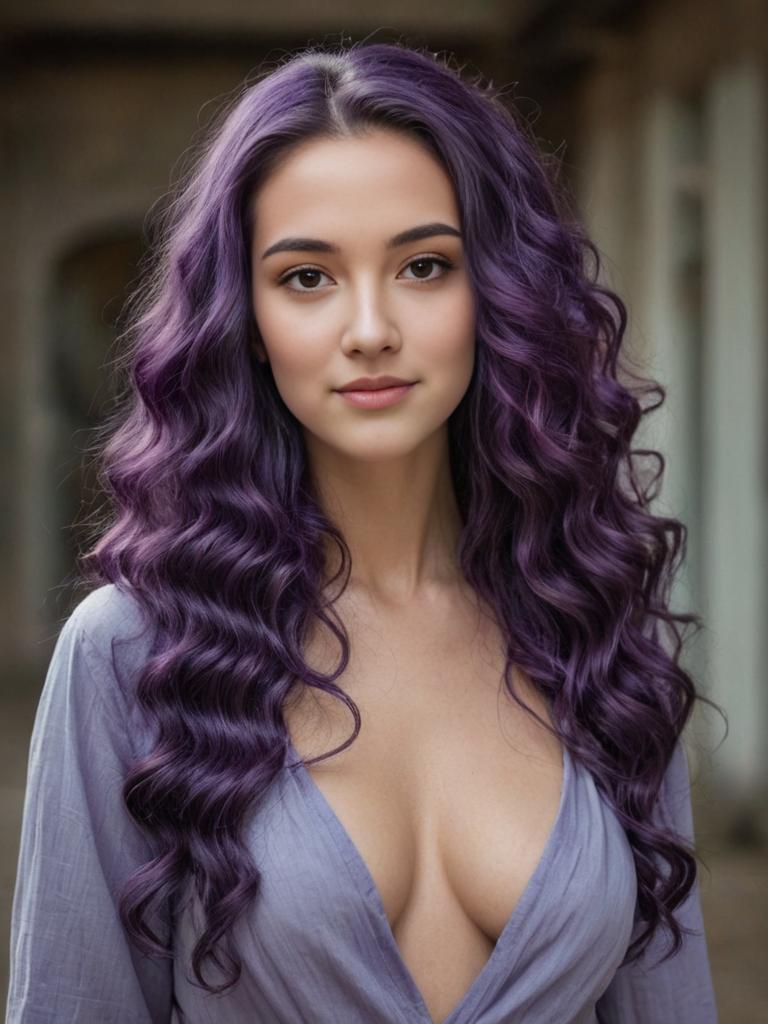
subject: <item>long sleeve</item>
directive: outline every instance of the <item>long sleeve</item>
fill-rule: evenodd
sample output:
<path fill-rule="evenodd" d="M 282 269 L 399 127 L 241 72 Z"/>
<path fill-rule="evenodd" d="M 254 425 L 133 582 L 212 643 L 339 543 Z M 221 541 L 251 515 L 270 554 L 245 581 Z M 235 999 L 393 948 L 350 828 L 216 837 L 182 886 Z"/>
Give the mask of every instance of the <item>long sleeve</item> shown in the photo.
<path fill-rule="evenodd" d="M 145 838 L 123 806 L 120 788 L 132 751 L 125 697 L 109 661 L 110 642 L 103 643 L 116 607 L 109 588 L 102 588 L 85 598 L 74 610 L 59 634 L 37 708 L 31 740 L 11 928 L 11 955 L 6 1024 L 168 1024 L 172 1019 L 172 960 L 144 956 L 131 944 L 118 916 L 116 889 L 126 877 L 153 856 Z M 170 933 L 168 921 L 156 913 L 149 923 L 166 943 Z M 102 639 L 94 644 L 90 627 L 95 621 Z"/>
<path fill-rule="evenodd" d="M 657 931 L 639 963 L 627 964 L 619 969 L 596 1005 L 598 1024 L 717 1024 L 718 1020 L 700 901 L 698 876 L 685 902 L 675 910 L 676 917 L 683 926 L 696 930 L 694 935 L 683 934 L 683 944 L 675 956 L 657 966 L 657 961 L 669 947 L 671 938 L 666 927 Z M 657 804 L 657 817 L 693 845 L 694 833 L 688 765 L 684 745 L 679 741 L 670 761 Z M 639 923 L 631 935 L 633 941 L 642 929 Z"/>

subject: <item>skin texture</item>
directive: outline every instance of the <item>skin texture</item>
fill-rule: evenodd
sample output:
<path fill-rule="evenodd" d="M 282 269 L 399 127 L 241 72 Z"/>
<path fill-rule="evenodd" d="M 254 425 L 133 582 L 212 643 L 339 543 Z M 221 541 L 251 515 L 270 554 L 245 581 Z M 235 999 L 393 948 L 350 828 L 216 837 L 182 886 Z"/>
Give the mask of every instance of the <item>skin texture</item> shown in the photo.
<path fill-rule="evenodd" d="M 324 504 L 343 530 L 354 562 L 349 587 L 389 606 L 404 606 L 419 597 L 460 582 L 454 551 L 460 524 L 449 467 L 448 419 L 469 386 L 475 359 L 475 306 L 460 238 L 442 234 L 387 249 L 386 240 L 408 228 L 438 221 L 461 230 L 459 211 L 451 181 L 439 163 L 416 141 L 400 133 L 378 130 L 358 138 L 309 140 L 283 158 L 252 199 L 252 305 L 262 343 L 256 357 L 269 361 L 277 389 L 304 431 L 311 469 Z M 419 382 L 401 402 L 382 410 L 357 409 L 332 390 L 356 378 L 386 374 Z M 261 259 L 268 247 L 289 235 L 322 239 L 337 245 L 339 252 L 279 252 Z M 450 271 L 436 262 L 412 262 L 428 256 L 453 263 Z M 300 267 L 311 268 L 281 284 L 288 272 Z"/>

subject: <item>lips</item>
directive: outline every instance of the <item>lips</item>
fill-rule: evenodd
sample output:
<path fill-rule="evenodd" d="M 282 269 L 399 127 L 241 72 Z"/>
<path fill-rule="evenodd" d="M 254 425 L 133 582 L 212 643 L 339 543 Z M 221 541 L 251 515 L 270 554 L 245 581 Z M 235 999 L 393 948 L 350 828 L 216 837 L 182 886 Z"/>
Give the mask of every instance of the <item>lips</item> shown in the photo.
<path fill-rule="evenodd" d="M 337 390 L 341 392 L 356 391 L 366 391 L 381 390 L 387 388 L 407 386 L 415 382 L 406 379 L 388 376 L 383 376 L 376 378 L 359 378 L 348 383 Z"/>
<path fill-rule="evenodd" d="M 400 403 L 413 389 L 415 384 L 408 384 L 366 389 L 354 388 L 339 392 L 340 396 L 348 403 L 364 410 L 382 410 Z"/>

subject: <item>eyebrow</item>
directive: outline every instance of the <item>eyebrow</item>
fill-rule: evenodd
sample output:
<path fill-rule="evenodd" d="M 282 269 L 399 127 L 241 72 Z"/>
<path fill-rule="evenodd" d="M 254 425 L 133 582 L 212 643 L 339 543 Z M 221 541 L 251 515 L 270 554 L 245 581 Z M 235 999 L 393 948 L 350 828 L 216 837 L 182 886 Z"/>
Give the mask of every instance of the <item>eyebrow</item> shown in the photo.
<path fill-rule="evenodd" d="M 433 222 L 408 229 L 390 238 L 386 244 L 386 249 L 392 249 L 407 243 L 441 235 L 448 235 L 461 238 L 461 232 L 450 225 L 440 222 Z M 275 253 L 283 251 L 313 251 L 333 253 L 339 253 L 339 246 L 323 240 L 303 237 L 289 237 L 280 240 L 266 249 L 261 258 L 263 260 Z"/>

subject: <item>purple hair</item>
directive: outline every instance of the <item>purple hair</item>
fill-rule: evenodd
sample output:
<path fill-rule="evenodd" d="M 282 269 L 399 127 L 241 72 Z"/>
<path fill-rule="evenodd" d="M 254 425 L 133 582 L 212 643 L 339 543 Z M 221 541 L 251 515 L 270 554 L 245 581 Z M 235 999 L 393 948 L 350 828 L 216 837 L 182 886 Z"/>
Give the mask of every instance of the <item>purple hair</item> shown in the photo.
<path fill-rule="evenodd" d="M 133 765 L 122 789 L 127 810 L 157 845 L 158 855 L 126 881 L 118 898 L 122 923 L 146 955 L 171 956 L 142 917 L 155 899 L 173 904 L 192 875 L 206 920 L 191 956 L 195 977 L 211 993 L 236 984 L 243 966 L 235 951 L 227 984 L 214 988 L 201 975 L 205 957 L 222 967 L 215 945 L 260 891 L 261 873 L 242 841 L 243 820 L 269 789 L 288 753 L 283 702 L 296 679 L 343 700 L 354 717 L 353 743 L 362 721 L 357 706 L 335 682 L 348 665 L 350 640 L 326 593 L 325 540 L 338 546 L 347 584 L 352 560 L 342 533 L 327 517 L 313 489 L 300 425 L 282 401 L 268 366 L 254 356 L 258 331 L 250 304 L 251 202 L 261 180 L 292 147 L 311 138 L 344 138 L 378 127 L 409 133 L 440 161 L 456 189 L 469 276 L 477 299 L 476 358 L 471 384 L 449 421 L 451 468 L 462 521 L 458 557 L 464 577 L 494 613 L 507 639 L 506 686 L 512 699 L 549 729 L 516 695 L 509 675 L 517 664 L 551 705 L 555 734 L 590 772 L 626 831 L 638 873 L 637 913 L 646 926 L 624 958 L 638 958 L 660 923 L 670 928 L 675 954 L 683 941 L 674 913 L 697 877 L 696 851 L 650 820 L 676 742 L 700 696 L 679 660 L 686 623 L 701 629 L 698 615 L 673 613 L 668 607 L 672 578 L 685 557 L 687 527 L 649 512 L 665 464 L 660 452 L 629 448 L 642 417 L 663 403 L 666 391 L 618 361 L 628 313 L 619 296 L 596 283 L 601 262 L 526 125 L 490 85 L 464 81 L 449 59 L 397 44 L 306 48 L 238 92 L 203 141 L 202 150 L 161 219 L 161 238 L 134 297 L 119 369 L 128 370 L 126 393 L 99 433 L 100 477 L 115 510 L 78 562 L 83 579 L 91 587 L 110 582 L 134 595 L 157 635 L 137 682 L 137 700 L 158 731 L 153 753 Z M 340 664 L 331 675 L 316 672 L 305 662 L 301 647 L 316 616 L 339 638 Z M 641 455 L 656 459 L 658 470 L 644 480 L 634 462 Z M 649 393 L 659 400 L 644 408 L 639 399 Z"/>

